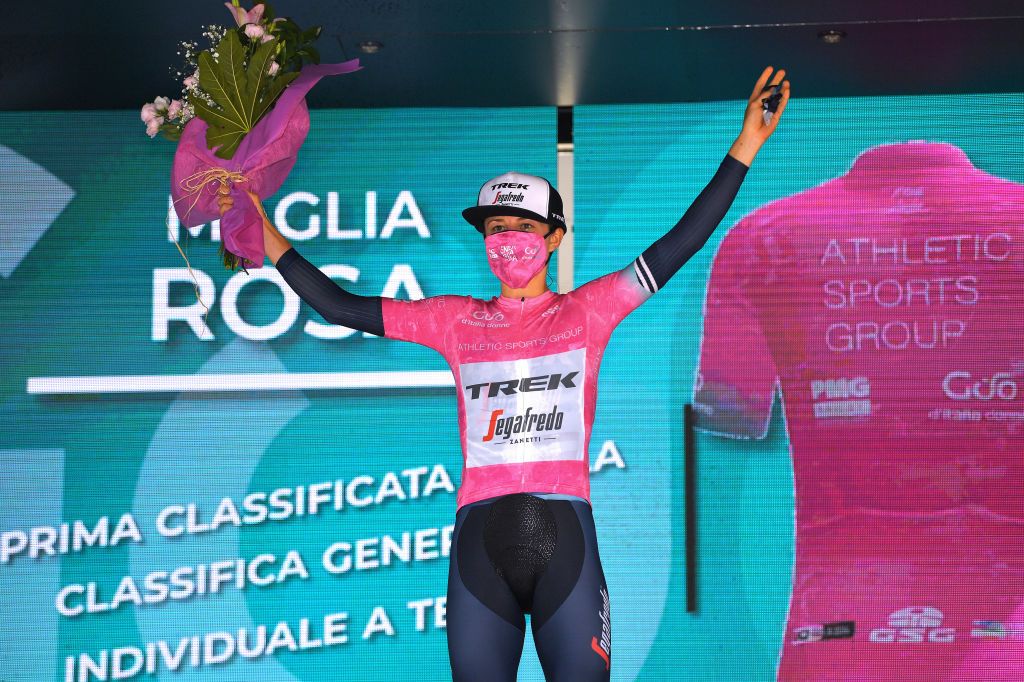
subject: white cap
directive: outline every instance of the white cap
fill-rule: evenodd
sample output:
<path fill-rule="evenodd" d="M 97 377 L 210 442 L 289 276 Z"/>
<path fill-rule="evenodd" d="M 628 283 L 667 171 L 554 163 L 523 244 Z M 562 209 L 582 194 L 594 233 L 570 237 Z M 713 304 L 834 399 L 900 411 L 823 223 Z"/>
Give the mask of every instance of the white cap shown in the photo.
<path fill-rule="evenodd" d="M 477 205 L 462 211 L 463 218 L 483 233 L 483 222 L 488 217 L 499 215 L 508 215 L 531 218 L 565 229 L 567 228 L 563 214 L 562 198 L 546 179 L 536 176 L 513 172 L 508 172 L 485 182 L 479 192 Z"/>

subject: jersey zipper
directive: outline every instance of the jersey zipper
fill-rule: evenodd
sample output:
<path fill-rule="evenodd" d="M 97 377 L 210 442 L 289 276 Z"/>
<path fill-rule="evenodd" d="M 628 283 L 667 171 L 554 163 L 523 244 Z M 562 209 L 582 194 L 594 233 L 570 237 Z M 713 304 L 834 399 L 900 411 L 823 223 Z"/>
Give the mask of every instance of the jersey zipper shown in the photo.
<path fill-rule="evenodd" d="M 520 331 L 522 331 L 522 325 L 524 313 L 525 305 L 525 295 L 521 299 L 521 307 L 519 325 Z"/>

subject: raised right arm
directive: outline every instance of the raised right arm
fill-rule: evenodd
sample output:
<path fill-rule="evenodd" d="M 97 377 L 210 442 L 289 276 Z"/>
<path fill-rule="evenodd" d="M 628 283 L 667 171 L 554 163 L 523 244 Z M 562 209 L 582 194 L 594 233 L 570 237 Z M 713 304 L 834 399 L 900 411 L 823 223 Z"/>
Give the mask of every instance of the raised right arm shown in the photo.
<path fill-rule="evenodd" d="M 382 307 L 383 299 L 378 296 L 359 296 L 345 290 L 298 253 L 267 217 L 259 199 L 255 194 L 247 192 L 262 216 L 265 252 L 290 287 L 328 322 L 385 337 Z M 221 212 L 231 205 L 230 197 L 223 195 L 227 201 L 221 199 Z"/>

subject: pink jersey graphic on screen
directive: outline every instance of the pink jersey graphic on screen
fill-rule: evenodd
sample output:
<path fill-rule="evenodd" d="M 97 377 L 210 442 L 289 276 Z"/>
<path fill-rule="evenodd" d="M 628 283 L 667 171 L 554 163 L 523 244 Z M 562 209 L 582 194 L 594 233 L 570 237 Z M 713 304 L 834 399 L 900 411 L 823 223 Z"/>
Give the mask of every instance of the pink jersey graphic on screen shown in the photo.
<path fill-rule="evenodd" d="M 777 385 L 781 391 L 795 474 L 797 540 L 793 591 L 778 680 L 987 680 L 999 682 L 1024 678 L 1024 453 L 1024 187 L 976 168 L 961 149 L 946 143 L 910 142 L 876 147 L 860 154 L 847 174 L 753 211 L 727 233 L 715 258 L 706 296 L 703 342 L 694 396 L 699 428 L 732 437 L 761 438 L 766 432 Z M 973 659 L 985 670 L 966 671 Z"/>
<path fill-rule="evenodd" d="M 589 500 L 589 463 L 587 454 L 596 405 L 597 378 L 601 359 L 611 333 L 621 320 L 651 295 L 637 280 L 631 264 L 627 269 L 607 274 L 565 295 L 550 291 L 530 299 L 496 297 L 486 301 L 465 296 L 440 296 L 414 301 L 383 299 L 383 312 L 386 337 L 423 344 L 440 352 L 451 367 L 456 382 L 460 437 L 464 462 L 456 506 L 515 492 L 543 492 L 573 495 Z"/>

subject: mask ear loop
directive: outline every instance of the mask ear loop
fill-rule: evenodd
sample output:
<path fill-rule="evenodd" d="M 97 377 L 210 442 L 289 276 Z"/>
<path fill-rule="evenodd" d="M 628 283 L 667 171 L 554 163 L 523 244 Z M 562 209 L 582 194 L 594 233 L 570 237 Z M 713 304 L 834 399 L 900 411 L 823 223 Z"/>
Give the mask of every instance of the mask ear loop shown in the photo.
<path fill-rule="evenodd" d="M 552 278 L 555 278 L 549 266 L 547 276 L 548 280 L 548 289 L 557 292 L 557 282 Z M 546 244 L 546 240 L 557 228 L 549 226 L 548 232 L 543 236 Z M 550 260 L 555 251 L 550 251 L 547 257 L 546 266 L 550 265 Z"/>

